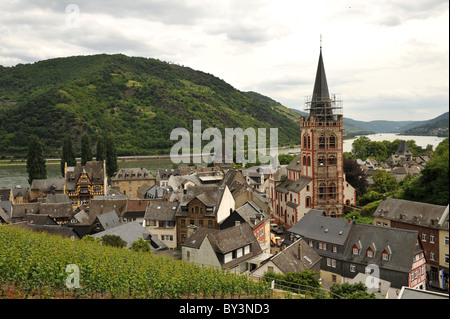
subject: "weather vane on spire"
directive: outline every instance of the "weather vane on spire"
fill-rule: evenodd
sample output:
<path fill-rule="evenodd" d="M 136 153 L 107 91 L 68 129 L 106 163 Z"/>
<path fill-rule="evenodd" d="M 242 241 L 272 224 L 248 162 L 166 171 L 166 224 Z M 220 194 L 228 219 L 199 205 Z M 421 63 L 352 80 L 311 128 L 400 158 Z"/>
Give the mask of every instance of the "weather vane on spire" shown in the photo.
<path fill-rule="evenodd" d="M 322 34 L 320 34 L 320 49 L 322 49 Z"/>

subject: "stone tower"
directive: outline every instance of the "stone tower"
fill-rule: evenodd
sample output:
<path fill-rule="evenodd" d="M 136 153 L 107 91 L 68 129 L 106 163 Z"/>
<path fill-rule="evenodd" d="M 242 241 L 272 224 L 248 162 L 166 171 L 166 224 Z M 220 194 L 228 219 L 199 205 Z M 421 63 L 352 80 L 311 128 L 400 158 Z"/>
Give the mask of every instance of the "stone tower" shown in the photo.
<path fill-rule="evenodd" d="M 311 208 L 324 210 L 328 216 L 335 217 L 341 217 L 344 213 L 344 188 L 346 183 L 343 168 L 343 125 L 342 102 L 338 96 L 334 94 L 330 97 L 325 71 L 322 54 L 322 47 L 320 47 L 320 52 L 314 87 L 312 96 L 306 97 L 305 110 L 309 112 L 309 116 L 301 119 L 301 126 L 300 130 L 301 140 L 301 165 L 300 176 L 312 179 L 312 189 Z"/>

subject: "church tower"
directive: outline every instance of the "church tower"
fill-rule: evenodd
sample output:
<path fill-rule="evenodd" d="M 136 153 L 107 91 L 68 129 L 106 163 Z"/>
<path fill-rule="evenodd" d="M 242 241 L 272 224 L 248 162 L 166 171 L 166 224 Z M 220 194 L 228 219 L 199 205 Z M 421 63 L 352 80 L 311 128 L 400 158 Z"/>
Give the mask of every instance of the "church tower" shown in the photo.
<path fill-rule="evenodd" d="M 326 212 L 327 216 L 336 217 L 341 217 L 344 213 L 345 184 L 346 184 L 343 168 L 343 125 L 342 102 L 339 96 L 335 94 L 330 96 L 326 77 L 321 44 L 319 58 L 313 92 L 312 96 L 307 97 L 305 103 L 305 110 L 310 112 L 307 118 L 302 117 L 300 130 L 301 140 L 301 147 L 300 176 L 311 179 L 312 192 L 311 203 L 311 208 L 322 210 Z"/>

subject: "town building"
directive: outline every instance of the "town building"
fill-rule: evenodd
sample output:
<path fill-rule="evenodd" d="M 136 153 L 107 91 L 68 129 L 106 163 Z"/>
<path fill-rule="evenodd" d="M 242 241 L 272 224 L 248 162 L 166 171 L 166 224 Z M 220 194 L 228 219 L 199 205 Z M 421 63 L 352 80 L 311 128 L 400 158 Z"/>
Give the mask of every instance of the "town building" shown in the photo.
<path fill-rule="evenodd" d="M 145 184 L 151 186 L 156 185 L 156 178 L 152 174 L 152 173 L 145 168 L 122 168 L 117 172 L 115 176 L 111 178 L 111 186 L 118 188 L 120 192 L 128 196 L 129 198 L 134 199 L 138 198 L 138 189 Z"/>
<path fill-rule="evenodd" d="M 263 253 L 253 233 L 251 226 L 246 223 L 220 230 L 202 227 L 198 227 L 188 239 L 182 244 L 182 260 L 194 263 L 203 267 L 211 267 L 221 269 L 228 269 L 230 272 L 239 274 L 249 272 L 252 267 L 248 262 Z"/>
<path fill-rule="evenodd" d="M 145 228 L 160 239 L 167 247 L 172 249 L 177 247 L 177 243 L 176 214 L 180 206 L 180 202 L 157 201 L 153 201 L 147 206 L 144 218 L 144 222 Z"/>
<path fill-rule="evenodd" d="M 385 198 L 376 209 L 373 215 L 375 224 L 380 226 L 414 230 L 418 231 L 420 240 L 421 240 L 427 260 L 428 284 L 435 289 L 448 290 L 449 254 L 449 233 L 448 228 L 449 212 L 449 206 L 436 205 L 399 199 Z"/>
<path fill-rule="evenodd" d="M 280 252 L 266 259 L 259 267 L 252 271 L 251 276 L 257 278 L 263 277 L 266 272 L 273 272 L 279 274 L 294 273 L 309 270 L 317 273 L 317 277 L 319 277 L 320 271 L 320 264 L 321 256 L 302 239 L 298 239 L 290 245 Z"/>
<path fill-rule="evenodd" d="M 172 194 L 171 201 L 178 201 L 180 204 L 180 208 L 177 212 L 176 216 L 177 232 L 177 244 L 180 248 L 188 237 L 188 226 L 192 226 L 203 227 L 213 229 L 219 229 L 219 225 L 235 208 L 235 202 L 227 186 L 221 187 L 214 185 L 201 185 L 203 186 L 190 187 L 182 193 L 176 193 Z"/>
<path fill-rule="evenodd" d="M 263 252 L 270 253 L 270 215 L 252 201 L 248 201 L 243 205 L 235 209 L 219 226 L 220 229 L 223 229 L 244 223 L 248 223 L 252 228 L 254 234 L 257 239 L 260 246 Z"/>
<path fill-rule="evenodd" d="M 68 195 L 72 202 L 73 207 L 75 209 L 81 205 L 89 206 L 93 197 L 97 195 L 106 195 L 108 186 L 106 172 L 105 161 L 102 162 L 98 161 L 87 161 L 84 167 L 79 165 L 70 167 L 65 166 L 65 178 L 64 193 Z"/>
<path fill-rule="evenodd" d="M 417 231 L 356 223 L 352 220 L 339 219 L 327 217 L 324 211 L 312 210 L 295 225 L 289 229 L 285 243 L 289 245 L 298 236 L 307 242 L 321 257 L 320 274 L 324 286 L 328 286 L 334 283 L 342 283 L 350 281 L 359 273 L 370 274 L 377 278 L 390 282 L 390 289 L 398 290 L 404 286 L 421 289 L 426 289 L 426 257 Z"/>

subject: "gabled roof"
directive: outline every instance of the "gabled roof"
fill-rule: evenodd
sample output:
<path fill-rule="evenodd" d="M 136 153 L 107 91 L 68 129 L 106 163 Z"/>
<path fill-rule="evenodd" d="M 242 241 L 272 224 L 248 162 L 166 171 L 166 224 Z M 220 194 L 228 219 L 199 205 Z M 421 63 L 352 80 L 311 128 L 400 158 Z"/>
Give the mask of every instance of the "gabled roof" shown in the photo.
<path fill-rule="evenodd" d="M 265 220 L 270 217 L 270 215 L 266 213 L 257 205 L 253 202 L 251 201 L 247 201 L 247 202 L 235 210 L 243 219 L 253 227 L 258 225 Z"/>
<path fill-rule="evenodd" d="M 102 225 L 103 229 L 105 230 L 116 227 L 120 224 L 120 220 L 117 214 L 114 210 L 113 210 L 106 213 L 104 213 L 98 216 L 97 217 L 98 222 Z"/>
<path fill-rule="evenodd" d="M 284 273 L 293 272 L 299 272 L 310 269 L 320 261 L 321 256 L 302 239 L 299 239 L 290 245 L 280 252 L 269 259 L 271 261 Z M 302 255 L 299 257 L 299 246 L 301 246 Z"/>
<path fill-rule="evenodd" d="M 132 243 L 141 238 L 145 240 L 150 241 L 151 249 L 156 250 L 167 249 L 167 246 L 138 222 L 124 222 L 115 227 L 106 230 L 92 235 L 95 237 L 101 237 L 105 235 L 115 235 L 121 237 L 126 243 L 126 247 L 131 247 Z"/>
<path fill-rule="evenodd" d="M 352 226 L 347 220 L 336 218 L 327 217 L 323 211 L 311 209 L 295 224 L 289 229 L 289 233 L 297 234 L 304 238 L 312 239 L 329 243 L 340 245 L 344 245 L 345 242 Z"/>
<path fill-rule="evenodd" d="M 175 220 L 175 215 L 179 207 L 179 202 L 160 202 L 154 201 L 147 207 L 144 218 L 146 220 L 154 220 L 171 221 Z"/>
<path fill-rule="evenodd" d="M 343 259 L 351 263 L 374 264 L 380 267 L 397 271 L 409 273 L 411 270 L 414 255 L 423 250 L 419 240 L 417 231 L 386 227 L 364 224 L 354 223 L 348 237 L 348 243 L 344 250 Z M 360 242 L 360 253 L 357 255 L 353 254 L 352 247 L 358 242 Z M 382 251 L 391 252 L 388 261 L 382 259 Z M 366 251 L 370 248 L 374 253 L 374 257 L 370 257 L 366 256 Z"/>
<path fill-rule="evenodd" d="M 250 245 L 250 253 L 244 255 L 238 258 L 233 259 L 229 262 L 222 264 L 222 268 L 231 268 L 246 260 L 254 257 L 262 252 L 257 240 L 253 233 L 251 226 L 247 222 L 239 225 L 220 230 L 216 230 L 202 227 L 200 227 L 187 239 L 183 245 L 185 247 L 199 249 L 206 238 L 209 241 L 214 252 L 219 256 L 229 253 L 237 249 Z M 222 258 L 217 257 L 219 261 L 223 262 Z"/>
<path fill-rule="evenodd" d="M 286 179 L 281 183 L 277 186 L 275 188 L 276 191 L 284 193 L 288 193 L 290 191 L 296 193 L 300 192 L 304 187 L 312 181 L 312 179 L 305 177 L 300 177 L 299 179 L 294 181 L 292 180 Z"/>
<path fill-rule="evenodd" d="M 47 179 L 34 179 L 32 182 L 30 189 L 33 190 L 39 190 L 49 192 L 53 187 L 55 191 L 63 191 L 65 183 L 65 178 L 51 178 Z"/>
<path fill-rule="evenodd" d="M 299 154 L 287 165 L 286 169 L 290 170 L 301 171 L 301 154 Z"/>
<path fill-rule="evenodd" d="M 437 228 L 444 226 L 440 221 L 445 214 L 448 214 L 448 210 L 446 206 L 437 205 L 399 199 L 385 198 L 380 204 L 375 211 L 373 215 L 375 217 L 383 218 L 391 220 L 400 221 L 404 223 L 414 224 L 428 227 Z"/>

